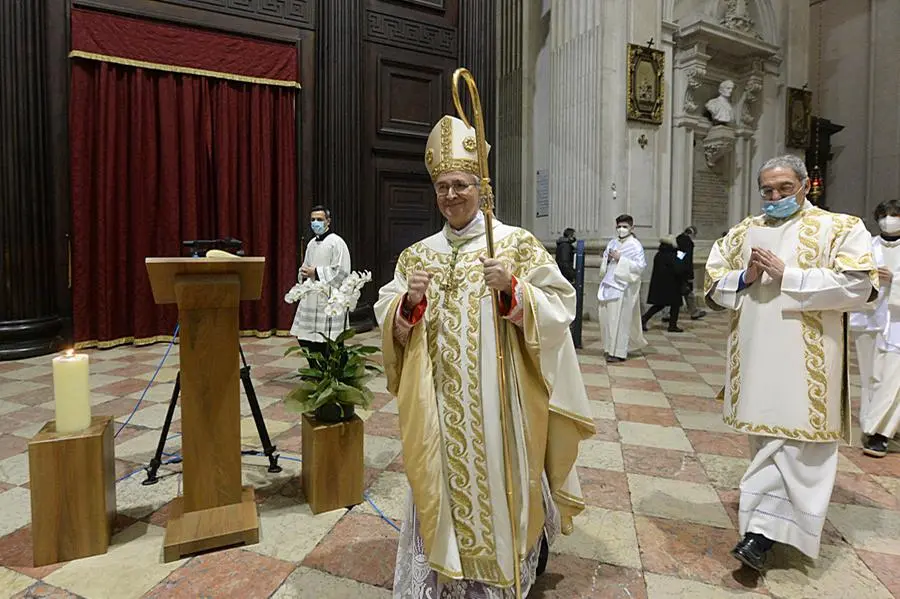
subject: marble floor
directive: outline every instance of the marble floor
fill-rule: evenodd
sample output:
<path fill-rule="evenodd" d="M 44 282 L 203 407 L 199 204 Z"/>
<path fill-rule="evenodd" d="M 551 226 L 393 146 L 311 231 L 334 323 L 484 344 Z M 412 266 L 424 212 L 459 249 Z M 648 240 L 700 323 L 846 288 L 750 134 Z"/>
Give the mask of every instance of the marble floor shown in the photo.
<path fill-rule="evenodd" d="M 576 532 L 554 544 L 548 570 L 530 596 L 538 598 L 672 598 L 773 597 L 799 599 L 900 597 L 900 453 L 879 460 L 865 457 L 857 447 L 844 447 L 820 559 L 814 562 L 791 550 L 777 550 L 772 569 L 761 578 L 739 569 L 727 553 L 736 541 L 737 486 L 748 459 L 747 439 L 724 428 L 714 396 L 723 381 L 724 318 L 713 316 L 703 321 L 682 323 L 688 332 L 678 335 L 656 328 L 647 335 L 651 345 L 644 357 L 610 367 L 603 362 L 596 329 L 587 323 L 580 360 L 597 424 L 597 436 L 583 444 L 578 465 L 589 509 L 576 520 Z M 257 487 L 262 536 L 258 545 L 219 551 L 167 564 L 162 562 L 162 542 L 168 506 L 180 491 L 180 465 L 170 465 L 156 486 L 142 486 L 141 467 L 149 461 L 156 444 L 177 369 L 177 350 L 173 350 L 143 401 L 116 439 L 118 520 L 112 546 L 106 555 L 51 566 L 32 567 L 27 442 L 53 414 L 50 357 L 0 363 L 0 597 L 73 597 L 123 599 L 142 597 L 327 598 L 390 597 L 399 522 L 403 520 L 406 494 L 395 403 L 376 380 L 377 402 L 365 416 L 365 482 L 370 503 L 313 517 L 298 486 L 301 431 L 298 416 L 283 410 L 280 399 L 291 385 L 298 359 L 282 357 L 291 339 L 243 340 L 268 427 L 282 455 L 283 474 L 269 475 L 259 457 L 244 458 L 244 479 Z M 93 412 L 126 422 L 168 348 L 166 343 L 148 347 L 90 351 Z M 246 448 L 259 448 L 247 403 L 243 404 L 242 436 Z M 166 452 L 180 450 L 177 413 Z"/>

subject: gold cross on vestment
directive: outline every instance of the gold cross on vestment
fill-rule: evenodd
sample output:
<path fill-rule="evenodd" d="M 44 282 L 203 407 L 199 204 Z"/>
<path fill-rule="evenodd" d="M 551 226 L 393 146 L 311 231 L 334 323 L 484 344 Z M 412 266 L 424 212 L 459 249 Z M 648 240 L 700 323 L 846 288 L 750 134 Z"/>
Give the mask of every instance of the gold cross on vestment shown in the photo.
<path fill-rule="evenodd" d="M 457 279 L 454 275 L 459 251 L 459 247 L 454 247 L 452 250 L 450 263 L 448 269 L 448 274 L 440 286 L 440 289 L 448 293 L 455 293 L 459 287 Z"/>

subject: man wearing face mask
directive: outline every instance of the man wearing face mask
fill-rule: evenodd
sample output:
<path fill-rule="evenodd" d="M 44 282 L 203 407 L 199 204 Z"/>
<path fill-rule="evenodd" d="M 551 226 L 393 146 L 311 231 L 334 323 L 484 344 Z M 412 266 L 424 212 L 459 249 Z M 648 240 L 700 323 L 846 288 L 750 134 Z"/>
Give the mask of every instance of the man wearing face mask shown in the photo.
<path fill-rule="evenodd" d="M 337 289 L 352 270 L 349 251 L 343 239 L 331 230 L 331 212 L 326 207 L 319 205 L 312 208 L 310 216 L 310 226 L 315 236 L 307 246 L 303 262 L 298 274 L 298 281 L 309 279 L 322 281 Z M 299 302 L 290 333 L 297 337 L 300 345 L 313 351 L 323 352 L 327 346 L 323 341 L 320 333 L 335 339 L 344 329 L 344 323 L 329 323 L 325 315 L 326 298 L 318 294 L 309 294 Z"/>
<path fill-rule="evenodd" d="M 875 210 L 875 216 L 882 233 L 872 241 L 879 266 L 879 277 L 883 288 L 881 300 L 872 319 L 879 326 L 875 336 L 874 363 L 869 365 L 872 375 L 869 401 L 860 402 L 860 422 L 864 438 L 863 450 L 866 455 L 883 458 L 888 452 L 888 442 L 897 432 L 900 427 L 900 291 L 897 287 L 900 282 L 900 203 L 897 199 L 881 203 Z M 863 373 L 863 356 L 859 355 L 861 377 Z"/>
<path fill-rule="evenodd" d="M 812 558 L 818 557 L 821 534 L 837 471 L 839 440 L 850 441 L 850 409 L 847 381 L 845 312 L 861 309 L 877 298 L 879 283 L 870 236 L 859 218 L 820 210 L 805 199 L 810 183 L 803 160 L 790 154 L 768 160 L 758 171 L 758 182 L 764 214 L 747 218 L 714 244 L 706 265 L 705 297 L 711 309 L 733 311 L 727 352 L 723 410 L 725 424 L 750 435 L 752 460 L 740 484 L 739 530 L 743 537 L 731 552 L 734 557 L 751 568 L 762 569 L 774 542 L 790 544 Z"/>
<path fill-rule="evenodd" d="M 599 314 L 604 346 L 608 362 L 621 362 L 627 359 L 628 352 L 639 350 L 647 345 L 641 326 L 640 297 L 641 276 L 647 265 L 643 246 L 633 234 L 633 219 L 630 215 L 624 214 L 616 218 L 616 229 L 617 237 L 609 242 L 602 257 L 601 270 L 602 281 L 598 290 Z"/>

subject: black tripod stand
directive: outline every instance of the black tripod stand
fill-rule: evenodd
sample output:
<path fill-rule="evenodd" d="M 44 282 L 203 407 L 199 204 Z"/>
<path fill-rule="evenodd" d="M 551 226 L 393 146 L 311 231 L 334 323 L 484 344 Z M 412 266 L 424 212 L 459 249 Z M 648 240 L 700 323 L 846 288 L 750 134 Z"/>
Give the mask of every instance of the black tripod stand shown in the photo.
<path fill-rule="evenodd" d="M 268 472 L 277 473 L 282 471 L 282 467 L 277 464 L 276 446 L 272 445 L 250 376 L 250 367 L 247 363 L 241 345 L 239 349 L 242 365 L 240 372 L 240 377 L 243 384 L 263 449 L 263 453 L 269 460 Z M 180 390 L 180 370 L 176 377 L 175 384 L 155 455 L 146 469 L 147 477 L 142 485 L 152 485 L 159 481 L 157 472 L 162 463 L 162 457 Z M 257 450 L 242 451 L 242 455 L 259 455 L 258 451 Z"/>

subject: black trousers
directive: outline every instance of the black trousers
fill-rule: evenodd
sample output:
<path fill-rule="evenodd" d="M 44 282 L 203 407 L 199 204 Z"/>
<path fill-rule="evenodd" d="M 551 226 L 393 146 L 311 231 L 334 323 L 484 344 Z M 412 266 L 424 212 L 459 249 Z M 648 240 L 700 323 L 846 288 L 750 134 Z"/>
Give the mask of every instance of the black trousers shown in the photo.
<path fill-rule="evenodd" d="M 652 305 L 645 313 L 642 317 L 642 321 L 644 325 L 655 315 L 668 307 L 670 312 L 669 319 L 669 328 L 672 329 L 676 328 L 681 305 L 680 301 L 679 303 L 668 306 L 662 305 Z"/>

